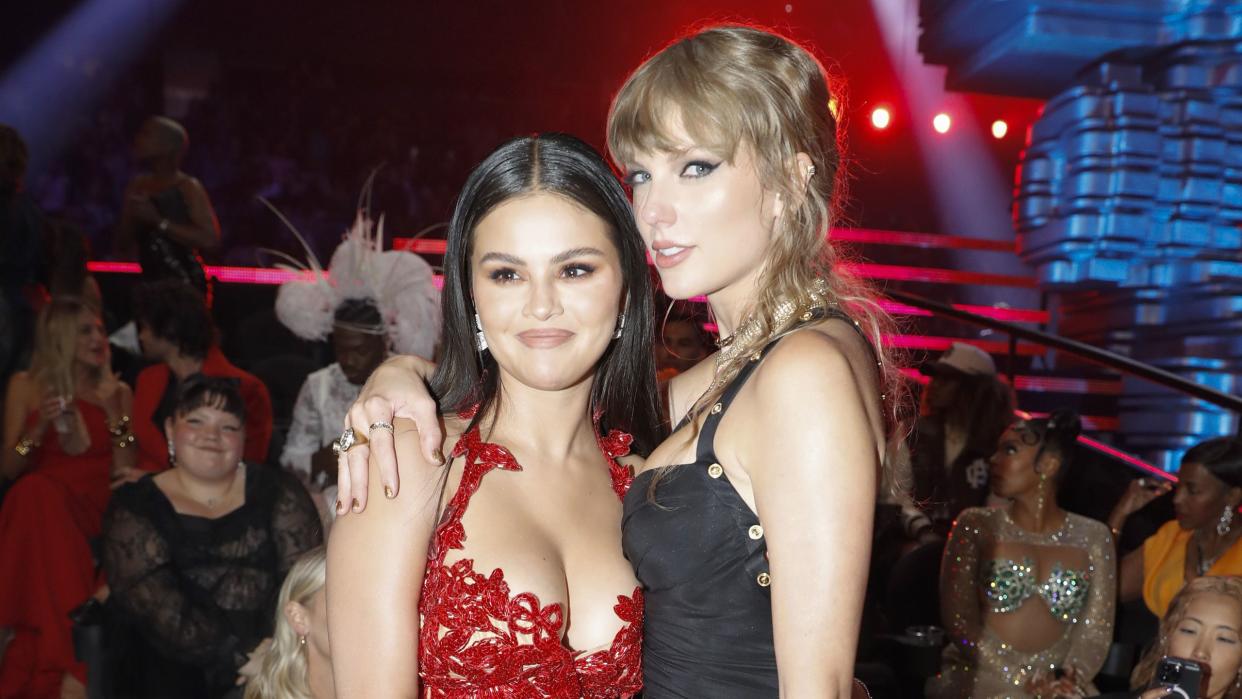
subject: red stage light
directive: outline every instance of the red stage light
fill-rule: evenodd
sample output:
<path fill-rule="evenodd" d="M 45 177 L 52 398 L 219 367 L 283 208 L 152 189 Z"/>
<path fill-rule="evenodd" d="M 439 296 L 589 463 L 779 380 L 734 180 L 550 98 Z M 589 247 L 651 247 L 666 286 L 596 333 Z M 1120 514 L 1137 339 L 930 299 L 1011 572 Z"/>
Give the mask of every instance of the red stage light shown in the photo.
<path fill-rule="evenodd" d="M 992 123 L 991 128 L 992 135 L 996 139 L 1002 139 L 1006 136 L 1008 129 L 1007 123 L 1003 120 L 997 120 Z"/>
<path fill-rule="evenodd" d="M 874 109 L 871 115 L 871 122 L 874 128 L 881 130 L 885 129 L 890 125 L 892 116 L 890 110 L 884 107 L 879 107 Z"/>
<path fill-rule="evenodd" d="M 950 130 L 951 124 L 951 117 L 946 113 L 942 112 L 935 115 L 933 119 L 933 127 L 938 133 L 945 134 Z"/>

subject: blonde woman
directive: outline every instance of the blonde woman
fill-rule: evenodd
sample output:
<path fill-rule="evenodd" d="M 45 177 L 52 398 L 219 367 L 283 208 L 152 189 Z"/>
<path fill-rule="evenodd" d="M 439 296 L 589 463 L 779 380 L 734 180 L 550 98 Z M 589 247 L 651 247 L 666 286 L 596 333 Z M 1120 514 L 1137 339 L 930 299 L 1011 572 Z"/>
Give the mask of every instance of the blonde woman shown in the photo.
<path fill-rule="evenodd" d="M 38 316 L 31 368 L 10 378 L 4 409 L 3 475 L 17 479 L 0 509 L 0 570 L 5 571 L 0 589 L 0 629 L 10 629 L 14 635 L 0 670 L 0 696 L 84 695 L 85 666 L 75 660 L 68 613 L 95 593 L 95 567 L 88 541 L 100 535 L 102 518 L 110 496 L 110 481 L 132 475 L 137 453 L 128 426 L 133 394 L 111 373 L 108 341 L 97 309 L 75 299 L 58 298 L 47 305 Z"/>
<path fill-rule="evenodd" d="M 324 591 L 326 572 L 326 553 L 323 546 L 304 553 L 290 570 L 281 588 L 278 600 L 274 634 L 257 675 L 247 682 L 245 699 L 333 699 L 335 695 L 327 629 L 326 597 Z"/>
<path fill-rule="evenodd" d="M 627 176 L 638 228 L 667 294 L 677 300 L 706 296 L 722 336 L 722 350 L 670 381 L 669 406 L 678 428 L 646 460 L 624 502 L 623 548 L 647 594 L 643 664 L 645 697 L 733 696 L 849 697 L 866 579 L 877 483 L 898 412 L 900 380 L 879 341 L 887 319 L 863 285 L 840 272 L 827 237 L 839 192 L 838 134 L 825 70 L 807 50 L 776 34 L 748 27 L 723 25 L 678 40 L 638 67 L 620 90 L 609 114 L 608 148 Z M 434 457 L 442 437 L 420 379 L 430 368 L 414 358 L 398 358 L 379 368 L 351 411 L 349 426 L 360 434 L 396 415 L 416 420 L 424 450 Z M 369 448 L 354 447 L 341 464 L 341 499 L 356 511 L 364 509 Z M 400 489 L 390 434 L 372 431 L 378 471 L 385 494 Z"/>
<path fill-rule="evenodd" d="M 1163 688 L 1151 689 L 1157 665 L 1161 658 L 1168 656 L 1193 660 L 1208 667 L 1207 689 L 1199 695 L 1205 699 L 1242 699 L 1242 578 L 1234 576 L 1205 576 L 1190 581 L 1173 597 L 1167 613 L 1161 620 L 1158 637 L 1142 658 L 1132 674 L 1133 693 L 1107 694 L 1108 699 L 1157 699 L 1164 696 L 1179 696 Z"/>

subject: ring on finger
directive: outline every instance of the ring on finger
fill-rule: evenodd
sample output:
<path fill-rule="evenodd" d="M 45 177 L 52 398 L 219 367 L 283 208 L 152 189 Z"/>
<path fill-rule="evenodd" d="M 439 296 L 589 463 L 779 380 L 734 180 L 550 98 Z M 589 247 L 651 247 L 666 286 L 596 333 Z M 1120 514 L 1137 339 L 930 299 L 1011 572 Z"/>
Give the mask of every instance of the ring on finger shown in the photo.
<path fill-rule="evenodd" d="M 357 442 L 353 428 L 347 428 L 337 440 L 333 444 L 333 450 L 338 456 L 348 451 Z"/>
<path fill-rule="evenodd" d="M 378 421 L 369 425 L 368 432 L 369 433 L 378 429 L 386 430 L 393 434 L 394 430 L 394 426 L 390 422 L 382 421 Z"/>

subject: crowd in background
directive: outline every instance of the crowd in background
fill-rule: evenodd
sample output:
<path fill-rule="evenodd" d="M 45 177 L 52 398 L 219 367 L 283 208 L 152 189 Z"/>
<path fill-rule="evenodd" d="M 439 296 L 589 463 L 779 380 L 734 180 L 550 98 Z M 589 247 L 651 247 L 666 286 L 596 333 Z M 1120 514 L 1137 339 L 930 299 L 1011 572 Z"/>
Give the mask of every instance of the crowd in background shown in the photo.
<path fill-rule="evenodd" d="M 4 248 L 5 488 L 0 508 L 0 570 L 19 571 L 0 592 L 0 696 L 84 696 L 90 679 L 72 641 L 76 626 L 106 625 L 114 676 L 147 683 L 118 690 L 138 697 L 166 691 L 331 697 L 323 605 L 323 531 L 329 526 L 335 420 L 385 354 L 383 309 L 334 304 L 329 322 L 332 360 L 301 391 L 299 412 L 273 406 L 268 385 L 227 358 L 215 333 L 209 290 L 177 278 L 147 279 L 134 295 L 132 342 L 109 342 L 102 314 L 111 303 L 85 271 L 86 249 L 109 250 L 136 173 L 124 149 L 148 112 L 138 92 L 122 91 L 91 124 L 72 157 L 38 182 L 23 186 L 21 138 L 9 129 L 0 133 L 0 209 Z M 1157 657 L 1176 651 L 1212 662 L 1212 697 L 1242 695 L 1241 655 L 1242 597 L 1234 575 L 1242 575 L 1242 526 L 1233 519 L 1242 498 L 1242 447 L 1232 439 L 1208 440 L 1186 454 L 1172 501 L 1177 518 L 1143 534 L 1137 547 L 1120 548 L 1128 521 L 1174 488 L 1155 476 L 1134 481 L 1103 522 L 1057 506 L 1074 467 L 1079 420 L 1070 410 L 1039 418 L 1014 418 L 1015 398 L 987 353 L 961 343 L 928 366 L 920 418 L 907 442 L 905 469 L 880 502 L 860 666 L 877 695 L 901 696 L 914 679 L 884 660 L 893 640 L 947 633 L 947 646 L 927 689 L 929 697 L 1003 695 L 1007 688 L 1051 697 L 1124 687 L 1131 666 L 1136 687 L 1151 682 Z M 342 211 L 353 211 L 358 188 L 376 162 L 385 162 L 374 189 L 389 220 L 408 232 L 443 219 L 476 145 L 419 146 L 417 118 L 396 117 L 341 96 L 348 87 L 309 70 L 294 77 L 300 88 L 274 94 L 259 80 L 229 79 L 183 120 L 195 146 L 178 162 L 208 194 L 223 235 L 245 230 L 247 243 L 230 245 L 226 261 L 246 263 L 256 247 L 280 247 L 283 234 L 254 198 L 265 196 L 321 251 L 340 240 Z M 660 376 L 664 381 L 714 351 L 698 317 L 677 314 L 661 323 Z M 1123 639 L 1114 606 L 1140 602 L 1151 612 L 1146 626 Z M 158 209 L 145 224 L 157 236 L 194 222 Z M 1073 566 L 1052 565 L 1038 552 L 1049 546 L 1067 550 Z M 1075 662 L 1050 674 L 1039 658 L 1052 652 Z M 1016 664 L 1028 667 L 1018 680 L 1000 669 Z M 1010 615 L 1036 595 L 1046 604 Z"/>

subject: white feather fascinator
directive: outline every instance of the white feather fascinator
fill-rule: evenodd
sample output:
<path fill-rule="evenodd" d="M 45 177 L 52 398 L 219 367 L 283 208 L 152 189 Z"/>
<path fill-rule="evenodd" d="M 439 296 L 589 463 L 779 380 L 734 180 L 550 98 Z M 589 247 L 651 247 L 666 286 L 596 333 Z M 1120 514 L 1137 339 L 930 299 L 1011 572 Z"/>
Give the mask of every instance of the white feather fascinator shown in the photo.
<path fill-rule="evenodd" d="M 383 218 L 373 221 L 365 210 L 360 209 L 353 225 L 333 254 L 327 270 L 323 269 L 307 244 L 285 217 L 268 204 L 297 237 L 307 254 L 307 265 L 302 265 L 289 256 L 275 253 L 292 263 L 292 268 L 308 272 L 302 278 L 285 282 L 277 292 L 275 309 L 278 319 L 296 336 L 313 341 L 324 341 L 332 331 L 336 309 L 343 301 L 369 299 L 377 305 L 384 327 L 352 329 L 385 334 L 394 352 L 432 358 L 441 332 L 440 303 L 431 266 L 418 255 L 407 251 L 383 251 Z"/>

